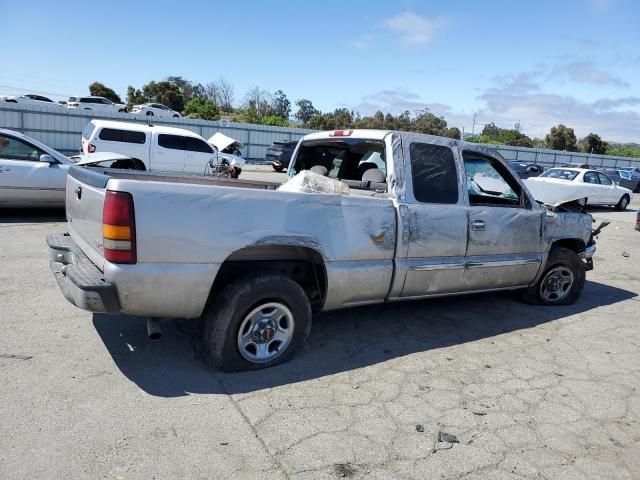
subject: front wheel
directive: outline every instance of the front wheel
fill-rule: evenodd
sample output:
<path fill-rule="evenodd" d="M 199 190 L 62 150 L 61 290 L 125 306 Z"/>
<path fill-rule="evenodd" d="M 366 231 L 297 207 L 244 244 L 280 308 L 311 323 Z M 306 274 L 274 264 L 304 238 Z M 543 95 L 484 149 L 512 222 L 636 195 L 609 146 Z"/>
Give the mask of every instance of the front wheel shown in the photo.
<path fill-rule="evenodd" d="M 626 209 L 629 204 L 630 200 L 629 196 L 626 194 L 621 197 L 621 198 L 618 203 L 615 207 L 617 210 L 622 211 L 626 210 Z"/>
<path fill-rule="evenodd" d="M 282 172 L 284 168 L 285 167 L 280 166 L 272 165 L 274 170 L 277 172 Z"/>
<path fill-rule="evenodd" d="M 546 305 L 569 305 L 575 303 L 579 298 L 584 287 L 586 277 L 585 272 L 585 266 L 575 251 L 562 247 L 554 247 L 550 252 L 545 266 L 545 270 L 536 284 L 531 286 L 525 291 L 523 299 L 526 303 Z"/>
<path fill-rule="evenodd" d="M 205 310 L 203 315 L 204 323 L 204 344 L 209 362 L 225 371 L 237 371 L 267 368 L 286 361 L 307 339 L 311 326 L 311 308 L 306 294 L 299 284 L 283 275 L 264 274 L 244 276 L 228 285 Z"/>

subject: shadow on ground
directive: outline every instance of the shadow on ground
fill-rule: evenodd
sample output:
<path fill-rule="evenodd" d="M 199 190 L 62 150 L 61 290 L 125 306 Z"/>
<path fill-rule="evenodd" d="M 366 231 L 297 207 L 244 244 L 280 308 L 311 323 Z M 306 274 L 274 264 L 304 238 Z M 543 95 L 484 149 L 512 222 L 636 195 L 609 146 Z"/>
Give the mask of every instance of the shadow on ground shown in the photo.
<path fill-rule="evenodd" d="M 59 222 L 66 222 L 65 211 L 63 208 L 40 208 L 38 209 L 32 208 L 30 209 L 0 209 L 0 224 L 15 224 L 36 223 Z"/>
<path fill-rule="evenodd" d="M 241 393 L 308 380 L 375 364 L 406 355 L 468 342 L 538 325 L 606 305 L 614 304 L 635 297 L 636 293 L 595 282 L 587 282 L 582 298 L 576 305 L 560 307 L 531 306 L 520 303 L 512 293 L 499 293 L 408 302 L 356 308 L 317 315 L 307 345 L 292 359 L 283 365 L 259 371 L 228 374 L 208 369 L 201 360 L 200 327 L 198 320 L 179 320 L 165 322 L 163 339 L 154 343 L 147 339 L 145 319 L 135 317 L 95 315 L 93 321 L 97 331 L 122 373 L 149 394 L 164 397 L 182 396 L 191 393 Z"/>

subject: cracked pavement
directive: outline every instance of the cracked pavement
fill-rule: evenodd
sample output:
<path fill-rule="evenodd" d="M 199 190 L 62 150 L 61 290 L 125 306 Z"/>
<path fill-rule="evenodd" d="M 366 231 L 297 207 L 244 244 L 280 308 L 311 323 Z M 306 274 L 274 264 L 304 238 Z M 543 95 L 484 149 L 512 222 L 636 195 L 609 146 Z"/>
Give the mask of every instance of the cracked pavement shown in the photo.
<path fill-rule="evenodd" d="M 152 344 L 146 337 L 144 319 L 89 314 L 66 303 L 49 271 L 44 235 L 66 228 L 59 212 L 50 214 L 0 214 L 2 281 L 0 285 L 0 478 L 247 478 L 333 479 L 337 478 L 592 479 L 631 479 L 640 477 L 640 234 L 632 229 L 637 200 L 626 213 L 599 208 L 593 216 L 613 222 L 600 236 L 594 271 L 588 273 L 583 298 L 574 306 L 550 308 L 522 305 L 511 292 L 366 307 L 317 315 L 306 347 L 290 362 L 268 370 L 229 375 L 206 368 L 200 359 L 197 321 L 164 321 L 164 338 Z M 459 443 L 437 442 L 439 431 L 455 435 Z"/>

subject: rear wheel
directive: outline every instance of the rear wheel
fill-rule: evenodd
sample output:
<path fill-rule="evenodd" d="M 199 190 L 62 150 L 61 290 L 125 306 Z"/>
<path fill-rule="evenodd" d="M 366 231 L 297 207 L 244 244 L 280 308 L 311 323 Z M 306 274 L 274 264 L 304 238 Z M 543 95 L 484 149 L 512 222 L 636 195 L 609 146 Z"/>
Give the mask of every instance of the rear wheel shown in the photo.
<path fill-rule="evenodd" d="M 626 210 L 626 209 L 629 204 L 630 200 L 629 196 L 626 194 L 624 195 L 623 195 L 618 203 L 615 207 L 618 210 L 622 211 Z"/>
<path fill-rule="evenodd" d="M 544 271 L 537 283 L 526 290 L 523 299 L 526 303 L 546 305 L 569 305 L 575 303 L 580 296 L 585 284 L 585 267 L 575 251 L 562 247 L 554 247 L 549 254 Z"/>
<path fill-rule="evenodd" d="M 179 115 L 178 114 L 174 114 L 173 117 L 174 118 L 179 118 Z"/>
<path fill-rule="evenodd" d="M 285 167 L 272 165 L 274 170 L 277 172 L 282 172 L 284 168 Z"/>
<path fill-rule="evenodd" d="M 146 114 L 148 116 L 154 116 L 154 113 L 150 111 L 147 111 Z"/>
<path fill-rule="evenodd" d="M 245 276 L 228 285 L 204 311 L 204 343 L 209 363 L 226 371 L 239 371 L 266 368 L 286 361 L 305 341 L 309 334 L 311 326 L 311 308 L 307 297 L 300 285 L 283 275 L 264 274 Z"/>

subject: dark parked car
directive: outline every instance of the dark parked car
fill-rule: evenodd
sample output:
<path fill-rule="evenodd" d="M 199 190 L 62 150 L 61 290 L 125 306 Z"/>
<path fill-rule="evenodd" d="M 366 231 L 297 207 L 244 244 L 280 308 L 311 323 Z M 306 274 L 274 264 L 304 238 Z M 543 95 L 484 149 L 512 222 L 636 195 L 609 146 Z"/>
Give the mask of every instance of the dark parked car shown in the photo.
<path fill-rule="evenodd" d="M 291 157 L 297 145 L 298 141 L 276 141 L 267 149 L 265 159 L 267 164 L 271 164 L 275 171 L 279 172 L 286 168 L 288 168 Z"/>
<path fill-rule="evenodd" d="M 518 175 L 519 177 L 524 179 L 537 176 L 543 173 L 544 169 L 542 166 L 535 164 L 517 161 L 509 161 L 510 165 Z"/>
<path fill-rule="evenodd" d="M 604 169 L 603 171 L 615 182 L 621 186 L 629 189 L 636 193 L 640 193 L 640 175 L 636 175 L 634 176 L 632 171 L 619 169 Z"/>
<path fill-rule="evenodd" d="M 637 215 L 636 224 L 635 229 L 639 231 L 640 231 L 640 210 L 638 210 Z"/>

